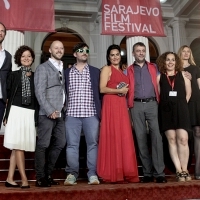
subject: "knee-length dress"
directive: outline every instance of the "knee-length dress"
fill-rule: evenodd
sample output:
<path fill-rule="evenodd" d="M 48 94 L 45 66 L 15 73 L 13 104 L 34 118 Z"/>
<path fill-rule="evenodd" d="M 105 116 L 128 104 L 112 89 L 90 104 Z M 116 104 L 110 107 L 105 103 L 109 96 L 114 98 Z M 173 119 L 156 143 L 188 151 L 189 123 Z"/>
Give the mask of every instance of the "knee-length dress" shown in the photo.
<path fill-rule="evenodd" d="M 118 182 L 122 181 L 135 182 L 139 182 L 135 149 L 134 144 L 131 125 L 127 107 L 126 96 L 119 96 L 116 94 L 105 94 L 103 98 L 102 111 L 101 123 L 100 128 L 100 133 L 98 153 L 97 172 L 100 177 L 107 182 Z M 116 88 L 119 83 L 124 82 L 128 84 L 128 77 L 124 75 L 121 71 L 111 66 L 112 74 L 107 84 L 107 87 L 112 88 Z"/>
<path fill-rule="evenodd" d="M 169 76 L 169 79 L 173 80 L 174 78 L 174 91 L 178 92 L 176 96 L 169 96 L 169 92 L 172 91 L 171 85 L 170 85 L 166 75 L 165 74 L 161 74 L 160 81 L 160 93 L 159 114 L 159 120 L 161 131 L 163 132 L 167 130 L 174 129 L 185 129 L 186 131 L 190 130 L 190 122 L 188 104 L 186 100 L 186 97 L 185 82 L 181 72 L 179 72 L 174 76 Z"/>

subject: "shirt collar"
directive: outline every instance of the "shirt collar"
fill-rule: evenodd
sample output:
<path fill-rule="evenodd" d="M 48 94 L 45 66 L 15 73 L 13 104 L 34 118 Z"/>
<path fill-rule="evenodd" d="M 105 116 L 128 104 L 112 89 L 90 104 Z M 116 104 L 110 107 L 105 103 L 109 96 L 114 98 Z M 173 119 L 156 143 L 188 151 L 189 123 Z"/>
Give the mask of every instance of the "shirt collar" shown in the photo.
<path fill-rule="evenodd" d="M 63 62 L 62 61 L 58 61 L 51 58 L 49 58 L 49 61 L 60 71 L 62 71 L 63 67 Z"/>
<path fill-rule="evenodd" d="M 4 52 L 5 50 L 3 47 L 0 51 L 0 52 Z"/>

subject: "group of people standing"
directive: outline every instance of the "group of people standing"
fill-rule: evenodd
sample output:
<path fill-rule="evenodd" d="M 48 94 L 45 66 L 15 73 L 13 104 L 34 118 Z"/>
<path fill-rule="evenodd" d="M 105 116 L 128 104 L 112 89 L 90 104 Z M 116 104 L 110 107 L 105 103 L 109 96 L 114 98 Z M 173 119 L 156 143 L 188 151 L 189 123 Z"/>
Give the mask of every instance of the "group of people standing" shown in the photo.
<path fill-rule="evenodd" d="M 73 47 L 73 54 L 76 59 L 76 63 L 64 71 L 63 64 L 61 60 L 64 54 L 64 47 L 62 41 L 53 41 L 49 49 L 50 57 L 46 62 L 39 65 L 34 74 L 30 68 L 36 56 L 30 47 L 24 45 L 19 47 L 15 54 L 14 59 L 20 70 L 11 72 L 11 55 L 1 47 L 6 33 L 6 27 L 0 22 L 0 62 L 1 72 L 0 109 L 1 119 L 6 127 L 4 138 L 4 146 L 12 150 L 8 175 L 5 185 L 7 187 L 21 187 L 14 180 L 14 174 L 16 165 L 19 170 L 22 182 L 21 188 L 30 188 L 25 171 L 25 164 L 24 151 L 35 151 L 36 187 L 47 187 L 60 184 L 51 177 L 55 164 L 62 149 L 66 146 L 66 179 L 63 185 L 76 185 L 79 172 L 79 146 L 81 133 L 84 132 L 87 148 L 88 184 L 95 185 L 100 183 L 98 176 L 105 182 L 116 183 L 140 182 L 145 183 L 152 182 L 167 183 L 164 172 L 165 167 L 163 153 L 162 135 L 167 137 L 170 156 L 176 170 L 177 181 L 190 181 L 191 177 L 187 169 L 189 156 L 188 134 L 193 133 L 194 137 L 196 165 L 195 170 L 195 178 L 200 179 L 200 87 L 200 69 L 195 65 L 191 50 L 188 46 L 181 47 L 178 53 L 168 52 L 161 55 L 156 61 L 157 65 L 146 61 L 146 46 L 141 42 L 134 44 L 132 53 L 136 61 L 123 72 L 121 66 L 121 50 L 119 46 L 114 44 L 108 47 L 106 56 L 107 64 L 101 70 L 88 64 L 89 46 L 84 43 L 79 43 Z M 143 171 L 144 177 L 139 181 L 133 129 L 134 130 Z M 147 126 L 151 140 L 151 154 L 149 151 L 147 135 Z M 37 142 L 35 126 L 37 126 Z M 5 105 L 6 111 L 4 115 Z"/>

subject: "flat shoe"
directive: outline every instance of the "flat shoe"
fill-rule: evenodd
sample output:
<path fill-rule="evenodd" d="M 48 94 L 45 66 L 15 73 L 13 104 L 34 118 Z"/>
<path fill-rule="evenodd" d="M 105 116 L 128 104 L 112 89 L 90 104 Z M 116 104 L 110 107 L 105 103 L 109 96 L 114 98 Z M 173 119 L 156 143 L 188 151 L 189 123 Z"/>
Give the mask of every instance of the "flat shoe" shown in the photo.
<path fill-rule="evenodd" d="M 6 181 L 5 183 L 5 187 L 9 187 L 16 188 L 21 187 L 17 184 L 18 185 L 14 185 Z"/>
<path fill-rule="evenodd" d="M 31 187 L 28 185 L 24 185 L 26 186 L 21 185 L 21 189 L 27 189 Z"/>

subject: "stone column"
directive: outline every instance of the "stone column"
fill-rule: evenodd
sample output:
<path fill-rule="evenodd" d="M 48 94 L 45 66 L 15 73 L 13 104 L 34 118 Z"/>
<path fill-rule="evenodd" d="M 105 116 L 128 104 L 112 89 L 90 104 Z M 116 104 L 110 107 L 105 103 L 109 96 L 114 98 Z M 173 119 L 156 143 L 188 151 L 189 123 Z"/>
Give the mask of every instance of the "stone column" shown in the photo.
<path fill-rule="evenodd" d="M 173 31 L 173 37 L 174 47 L 174 51 L 177 52 L 180 47 L 180 46 L 185 45 L 189 45 L 187 44 L 186 35 L 186 31 L 185 27 L 186 23 L 188 20 L 189 19 L 182 19 L 176 18 L 171 22 L 171 26 Z"/>
<path fill-rule="evenodd" d="M 99 27 L 98 43 L 98 46 L 96 47 L 97 51 L 97 65 L 100 69 L 101 68 L 105 65 L 107 64 L 106 57 L 106 52 L 108 47 L 112 44 L 113 44 L 113 39 L 111 35 L 101 35 L 102 29 L 102 16 L 99 16 L 97 20 L 98 24 L 99 24 L 98 29 Z"/>
<path fill-rule="evenodd" d="M 168 26 L 166 26 L 167 35 L 168 41 L 168 47 L 169 51 L 174 52 L 173 36 L 172 28 Z"/>
<path fill-rule="evenodd" d="M 14 62 L 14 59 L 13 58 L 15 53 L 19 46 L 23 45 L 24 43 L 24 33 L 23 33 L 19 31 L 10 31 L 8 30 L 4 41 L 3 44 L 3 48 L 5 48 L 12 56 L 12 70 L 14 71 L 18 69 L 18 68 Z"/>
<path fill-rule="evenodd" d="M 135 60 L 132 54 L 133 49 L 132 49 L 134 44 L 138 42 L 141 42 L 145 44 L 146 48 L 146 60 L 149 61 L 150 61 L 149 49 L 148 38 L 146 37 L 140 36 L 128 37 L 128 35 L 126 40 L 127 52 L 127 62 L 128 66 L 132 64 Z"/>
<path fill-rule="evenodd" d="M 14 62 L 14 58 L 13 58 L 16 51 L 18 47 L 24 44 L 24 34 L 21 32 L 17 31 L 13 31 L 7 30 L 6 36 L 3 42 L 3 48 L 7 50 L 12 56 L 12 71 L 14 71 L 18 69 L 17 65 Z M 5 125 L 4 127 L 2 123 L 1 127 L 0 134 L 4 134 L 5 130 Z"/>

